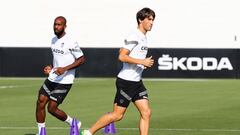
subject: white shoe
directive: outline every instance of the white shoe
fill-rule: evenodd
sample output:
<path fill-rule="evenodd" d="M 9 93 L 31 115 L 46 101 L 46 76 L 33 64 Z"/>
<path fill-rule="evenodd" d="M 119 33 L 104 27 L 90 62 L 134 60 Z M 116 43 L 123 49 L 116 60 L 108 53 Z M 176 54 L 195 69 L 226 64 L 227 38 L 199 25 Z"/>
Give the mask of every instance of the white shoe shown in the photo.
<path fill-rule="evenodd" d="M 83 130 L 80 135 L 92 135 L 89 130 Z"/>
<path fill-rule="evenodd" d="M 79 130 L 81 127 L 81 122 L 77 120 L 77 125 Z"/>

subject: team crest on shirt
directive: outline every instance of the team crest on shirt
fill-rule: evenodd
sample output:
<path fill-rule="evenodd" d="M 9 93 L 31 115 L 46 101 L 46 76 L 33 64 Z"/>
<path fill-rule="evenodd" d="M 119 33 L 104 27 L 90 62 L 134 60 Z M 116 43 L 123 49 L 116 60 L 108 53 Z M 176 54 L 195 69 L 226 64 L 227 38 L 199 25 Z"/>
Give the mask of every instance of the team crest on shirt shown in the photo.
<path fill-rule="evenodd" d="M 124 103 L 124 99 L 120 99 L 120 103 L 123 104 Z"/>
<path fill-rule="evenodd" d="M 65 46 L 64 45 L 64 43 L 61 43 L 61 47 Z"/>

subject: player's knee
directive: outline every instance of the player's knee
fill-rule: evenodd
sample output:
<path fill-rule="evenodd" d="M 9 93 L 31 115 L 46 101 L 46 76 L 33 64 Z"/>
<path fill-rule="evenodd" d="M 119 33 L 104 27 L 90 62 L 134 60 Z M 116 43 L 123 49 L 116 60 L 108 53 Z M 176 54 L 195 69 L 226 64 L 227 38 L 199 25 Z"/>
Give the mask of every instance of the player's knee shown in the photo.
<path fill-rule="evenodd" d="M 42 108 L 45 107 L 46 103 L 46 102 L 45 98 L 43 98 L 39 97 L 37 101 L 37 106 Z"/>
<path fill-rule="evenodd" d="M 53 106 L 48 106 L 48 112 L 51 114 L 55 114 L 55 113 L 57 110 L 57 108 Z"/>
<path fill-rule="evenodd" d="M 115 119 L 115 121 L 119 121 L 123 119 L 123 115 L 121 114 L 117 115 L 117 117 Z"/>
<path fill-rule="evenodd" d="M 151 117 L 151 109 L 147 109 L 143 111 L 142 110 L 141 114 L 143 118 L 148 119 Z"/>
<path fill-rule="evenodd" d="M 124 115 L 123 114 L 115 113 L 113 115 L 113 121 L 118 121 L 122 120 Z"/>

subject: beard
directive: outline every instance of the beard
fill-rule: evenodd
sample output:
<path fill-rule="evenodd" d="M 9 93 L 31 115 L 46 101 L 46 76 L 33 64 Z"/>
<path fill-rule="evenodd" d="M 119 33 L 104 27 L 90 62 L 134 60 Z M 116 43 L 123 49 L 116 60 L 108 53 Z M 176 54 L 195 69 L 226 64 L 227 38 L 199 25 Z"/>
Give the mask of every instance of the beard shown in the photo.
<path fill-rule="evenodd" d="M 61 37 L 61 36 L 64 32 L 64 30 L 59 31 L 55 30 L 54 29 L 54 33 L 57 37 Z"/>

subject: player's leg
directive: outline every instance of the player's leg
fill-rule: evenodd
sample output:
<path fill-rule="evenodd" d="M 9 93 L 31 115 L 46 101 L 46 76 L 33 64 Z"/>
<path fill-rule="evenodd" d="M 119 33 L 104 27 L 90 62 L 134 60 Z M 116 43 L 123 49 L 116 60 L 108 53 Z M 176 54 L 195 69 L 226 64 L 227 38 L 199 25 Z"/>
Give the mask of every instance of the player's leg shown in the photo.
<path fill-rule="evenodd" d="M 60 84 L 54 83 L 53 87 L 50 92 L 50 100 L 48 104 L 48 112 L 57 118 L 62 121 L 64 121 L 70 125 L 72 124 L 73 118 L 66 114 L 63 110 L 59 109 L 59 106 L 64 100 L 71 88 L 72 84 Z M 78 120 L 78 128 L 80 128 L 81 124 L 80 120 L 79 122 Z"/>
<path fill-rule="evenodd" d="M 36 121 L 39 123 L 44 123 L 45 121 L 46 114 L 45 107 L 49 100 L 50 99 L 46 96 L 45 95 L 39 94 L 36 105 Z"/>
<path fill-rule="evenodd" d="M 47 84 L 47 81 L 45 81 L 43 85 L 40 89 L 38 95 L 38 97 L 36 105 L 36 119 L 38 127 L 38 132 L 40 135 L 41 128 L 45 127 L 45 121 L 46 113 L 45 109 L 47 102 L 48 104 L 49 99 L 48 95 L 45 89 Z"/>
<path fill-rule="evenodd" d="M 70 90 L 70 89 L 72 85 L 71 84 L 69 85 L 62 84 L 51 82 L 51 84 L 52 88 L 51 88 L 49 93 L 50 101 L 49 101 L 47 109 L 48 109 L 48 112 L 57 118 L 62 121 L 65 121 L 67 118 L 67 114 L 65 112 L 58 108 L 58 107 L 64 100 Z"/>
<path fill-rule="evenodd" d="M 138 100 L 134 102 L 135 105 L 140 113 L 140 119 L 139 123 L 140 135 L 148 135 L 149 127 L 150 120 L 151 114 L 151 110 L 149 106 L 149 103 L 147 99 L 140 99 L 142 100 Z"/>
<path fill-rule="evenodd" d="M 151 114 L 151 110 L 149 106 L 148 95 L 147 90 L 144 85 L 142 81 L 141 81 L 136 85 L 139 86 L 135 90 L 137 93 L 133 98 L 132 100 L 140 113 L 140 119 L 139 123 L 140 135 L 148 135 L 149 126 Z"/>
<path fill-rule="evenodd" d="M 84 131 L 83 135 L 91 135 L 95 133 L 100 129 L 111 123 L 115 121 L 118 121 L 122 119 L 131 100 L 131 96 L 129 96 L 133 94 L 127 92 L 131 92 L 132 91 L 127 91 L 131 85 L 128 81 L 123 80 L 119 78 L 117 78 L 116 81 L 116 85 L 117 91 L 115 96 L 114 103 L 113 112 L 109 113 L 108 113 L 104 115 L 88 130 L 84 130 L 83 133 Z"/>
<path fill-rule="evenodd" d="M 39 94 L 36 107 L 36 118 L 38 129 L 38 134 L 40 134 L 42 128 L 45 128 L 45 120 L 46 114 L 45 107 L 47 103 L 49 100 L 47 96 L 40 94 Z"/>
<path fill-rule="evenodd" d="M 113 112 L 108 113 L 102 116 L 89 130 L 91 133 L 91 134 L 95 134 L 98 130 L 113 122 L 114 122 L 118 121 L 122 119 L 125 113 L 127 108 L 125 107 L 117 106 L 117 105 L 115 102 Z"/>
<path fill-rule="evenodd" d="M 58 108 L 58 103 L 52 100 L 50 100 L 48 104 L 48 107 L 47 108 L 49 113 L 56 117 L 57 118 L 62 121 L 65 121 L 67 118 L 67 114 L 65 112 Z"/>

